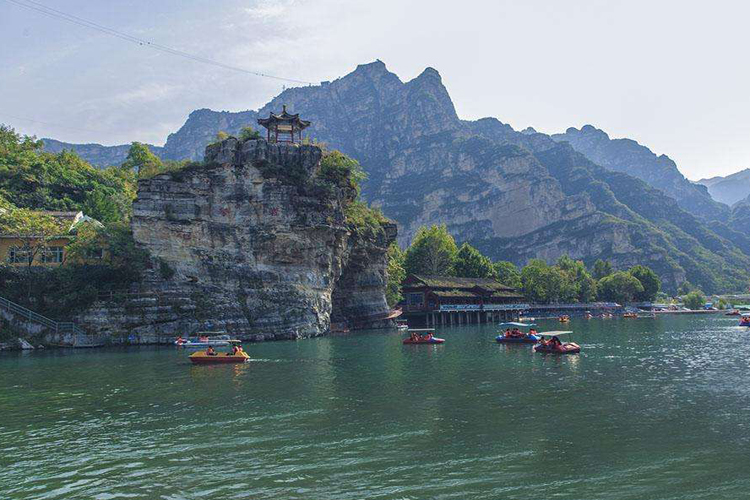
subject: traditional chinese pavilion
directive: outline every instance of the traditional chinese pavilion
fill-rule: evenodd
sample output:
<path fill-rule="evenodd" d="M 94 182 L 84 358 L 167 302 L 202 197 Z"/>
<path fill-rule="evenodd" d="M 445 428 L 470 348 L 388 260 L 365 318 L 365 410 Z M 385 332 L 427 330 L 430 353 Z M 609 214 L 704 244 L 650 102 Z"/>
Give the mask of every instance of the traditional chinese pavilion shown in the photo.
<path fill-rule="evenodd" d="M 267 140 L 270 142 L 284 142 L 295 143 L 297 139 L 302 141 L 302 131 L 310 125 L 310 121 L 301 120 L 298 114 L 291 114 L 287 112 L 285 104 L 281 113 L 277 114 L 271 112 L 269 118 L 261 118 L 257 120 L 258 124 L 267 129 Z"/>

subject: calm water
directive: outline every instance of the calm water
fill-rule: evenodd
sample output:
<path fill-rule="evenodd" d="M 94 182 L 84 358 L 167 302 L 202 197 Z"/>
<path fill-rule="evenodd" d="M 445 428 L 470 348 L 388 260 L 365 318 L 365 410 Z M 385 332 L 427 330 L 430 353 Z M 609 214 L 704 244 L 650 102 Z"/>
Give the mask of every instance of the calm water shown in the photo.
<path fill-rule="evenodd" d="M 653 319 L 572 321 L 573 339 L 583 346 L 582 355 L 561 357 L 533 354 L 529 346 L 501 346 L 493 343 L 495 329 L 488 326 L 439 330 L 448 342 L 441 346 L 402 346 L 398 332 L 382 332 L 300 341 L 248 345 L 254 362 L 239 366 L 193 367 L 187 362 L 184 351 L 166 347 L 0 354 L 0 498 L 47 499 L 427 499 L 750 499 L 750 348 L 750 331 L 736 327 L 736 317 L 681 316 Z M 558 329 L 560 325 L 549 321 L 541 326 Z"/>

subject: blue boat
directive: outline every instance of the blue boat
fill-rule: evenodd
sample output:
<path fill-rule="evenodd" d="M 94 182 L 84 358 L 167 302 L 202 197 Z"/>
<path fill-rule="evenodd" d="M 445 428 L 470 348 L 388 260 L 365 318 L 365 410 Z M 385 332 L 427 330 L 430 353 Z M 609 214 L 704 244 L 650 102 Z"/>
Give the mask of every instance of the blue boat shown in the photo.
<path fill-rule="evenodd" d="M 496 338 L 496 342 L 501 343 L 507 343 L 530 344 L 536 344 L 540 340 L 539 336 L 531 334 L 526 334 L 521 337 L 508 337 L 504 335 L 498 335 Z"/>
<path fill-rule="evenodd" d="M 495 340 L 499 343 L 520 344 L 536 344 L 540 339 L 540 337 L 534 334 L 524 333 L 520 336 L 507 336 L 503 334 L 498 335 Z M 537 325 L 531 323 L 506 322 L 508 323 L 500 323 L 499 326 L 519 328 L 523 327 L 526 328 L 531 328 Z"/>

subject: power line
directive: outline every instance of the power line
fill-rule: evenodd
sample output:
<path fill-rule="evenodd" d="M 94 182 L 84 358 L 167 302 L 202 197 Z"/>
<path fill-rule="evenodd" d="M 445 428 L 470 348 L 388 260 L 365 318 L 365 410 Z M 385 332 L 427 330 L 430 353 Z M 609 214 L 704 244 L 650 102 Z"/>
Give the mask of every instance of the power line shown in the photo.
<path fill-rule="evenodd" d="M 312 82 L 277 76 L 225 64 L 211 59 L 196 55 L 133 36 L 128 34 L 46 6 L 33 0 L 6 0 L 6 1 L 27 9 L 33 10 L 49 16 L 110 35 L 128 42 L 195 61 L 226 69 L 256 76 L 295 83 L 314 85 Z"/>

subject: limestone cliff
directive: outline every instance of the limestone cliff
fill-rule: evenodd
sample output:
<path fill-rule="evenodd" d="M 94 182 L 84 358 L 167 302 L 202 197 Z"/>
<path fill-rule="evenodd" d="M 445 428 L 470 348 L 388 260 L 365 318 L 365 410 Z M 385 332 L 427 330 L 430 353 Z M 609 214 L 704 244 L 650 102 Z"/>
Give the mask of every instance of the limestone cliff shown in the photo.
<path fill-rule="evenodd" d="M 231 138 L 207 148 L 204 163 L 139 182 L 138 196 L 133 208 L 132 228 L 136 242 L 151 253 L 153 264 L 145 281 L 121 305 L 101 304 L 79 319 L 82 323 L 102 331 L 148 334 L 155 332 L 171 335 L 203 329 L 222 330 L 245 339 L 258 340 L 316 336 L 328 332 L 332 318 L 360 327 L 380 326 L 389 312 L 384 296 L 388 245 L 395 237 L 395 225 L 384 223 L 373 231 L 356 231 L 346 222 L 345 209 L 357 196 L 353 186 L 333 184 L 320 175 L 322 151 L 316 146 L 268 143 L 264 140 L 239 141 Z"/>

